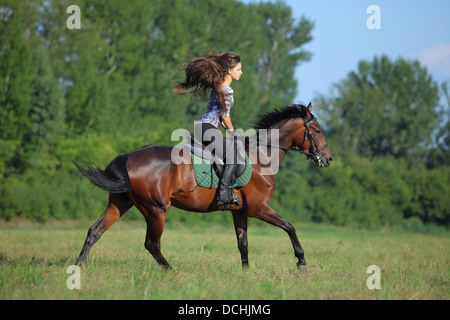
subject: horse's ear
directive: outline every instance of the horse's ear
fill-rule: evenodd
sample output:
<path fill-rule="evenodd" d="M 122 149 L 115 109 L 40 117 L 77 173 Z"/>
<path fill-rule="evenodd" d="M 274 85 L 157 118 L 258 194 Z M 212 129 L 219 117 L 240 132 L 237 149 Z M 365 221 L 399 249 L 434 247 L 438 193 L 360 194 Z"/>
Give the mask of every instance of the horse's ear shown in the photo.
<path fill-rule="evenodd" d="M 312 106 L 311 102 L 310 102 L 307 108 L 308 108 L 309 112 L 312 112 Z"/>

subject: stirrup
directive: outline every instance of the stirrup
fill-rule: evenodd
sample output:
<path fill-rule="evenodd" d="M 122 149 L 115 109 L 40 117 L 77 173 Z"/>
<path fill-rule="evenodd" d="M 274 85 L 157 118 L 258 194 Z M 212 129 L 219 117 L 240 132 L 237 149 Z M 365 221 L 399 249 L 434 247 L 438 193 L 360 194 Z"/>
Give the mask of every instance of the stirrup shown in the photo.
<path fill-rule="evenodd" d="M 237 198 L 232 198 L 232 203 L 230 203 L 234 206 L 239 207 L 241 204 L 242 199 L 240 198 L 239 198 L 235 197 Z"/>
<path fill-rule="evenodd" d="M 228 199 L 224 200 L 222 199 L 216 200 L 217 205 L 218 207 L 222 206 L 226 207 L 224 208 L 229 210 L 230 206 L 234 206 L 238 207 L 241 205 L 242 199 L 234 196 L 236 196 L 235 192 L 234 194 L 234 189 L 229 189 Z"/>
<path fill-rule="evenodd" d="M 216 200 L 217 206 L 229 206 L 231 205 L 236 206 L 240 206 L 241 202 L 241 198 L 232 198 L 231 201 L 226 201 L 226 202 L 223 200 Z"/>

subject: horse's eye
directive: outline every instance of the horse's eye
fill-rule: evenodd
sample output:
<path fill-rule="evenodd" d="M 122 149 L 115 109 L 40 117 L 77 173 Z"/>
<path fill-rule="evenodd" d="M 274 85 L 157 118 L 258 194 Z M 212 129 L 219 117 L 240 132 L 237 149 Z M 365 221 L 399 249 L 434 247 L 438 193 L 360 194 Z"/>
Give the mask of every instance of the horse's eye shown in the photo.
<path fill-rule="evenodd" d="M 316 131 L 316 133 L 320 134 L 321 132 L 321 130 L 319 129 L 314 130 Z"/>

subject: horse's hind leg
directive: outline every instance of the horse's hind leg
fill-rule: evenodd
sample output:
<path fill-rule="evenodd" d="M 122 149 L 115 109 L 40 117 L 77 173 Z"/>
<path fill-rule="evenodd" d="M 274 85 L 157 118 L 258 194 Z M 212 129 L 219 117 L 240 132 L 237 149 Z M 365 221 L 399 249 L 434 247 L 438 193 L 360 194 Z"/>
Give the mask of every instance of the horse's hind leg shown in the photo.
<path fill-rule="evenodd" d="M 164 222 L 164 218 L 159 219 L 147 219 L 147 231 L 145 243 L 145 247 L 152 255 L 159 265 L 166 269 L 171 269 L 171 267 L 164 257 L 161 252 L 160 245 L 160 241 L 163 230 Z"/>
<path fill-rule="evenodd" d="M 115 194 L 111 193 L 109 198 L 109 202 L 108 206 L 103 214 L 89 229 L 84 245 L 76 262 L 76 265 L 82 265 L 85 261 L 88 255 L 90 250 L 95 243 L 107 229 L 125 213 L 132 206 L 131 202 L 125 194 Z"/>
<path fill-rule="evenodd" d="M 163 232 L 165 218 L 168 208 L 163 208 L 158 206 L 150 205 L 146 205 L 144 206 L 136 204 L 136 206 L 141 212 L 144 216 L 146 220 L 147 226 L 147 230 L 145 242 L 144 244 L 146 249 L 148 250 L 159 265 L 165 269 L 171 269 L 171 267 L 164 257 L 161 252 L 160 244 L 161 236 Z"/>

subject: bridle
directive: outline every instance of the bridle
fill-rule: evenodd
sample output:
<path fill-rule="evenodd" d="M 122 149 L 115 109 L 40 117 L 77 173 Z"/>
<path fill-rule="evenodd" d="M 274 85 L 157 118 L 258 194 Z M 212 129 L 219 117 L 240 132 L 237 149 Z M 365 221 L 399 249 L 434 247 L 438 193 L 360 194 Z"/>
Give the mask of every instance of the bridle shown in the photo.
<path fill-rule="evenodd" d="M 300 153 L 300 155 L 304 155 L 309 159 L 313 159 L 319 166 L 322 161 L 323 156 L 325 155 L 326 149 L 328 149 L 328 143 L 319 148 L 318 147 L 310 128 L 310 125 L 318 120 L 309 112 L 310 117 L 309 121 L 303 118 L 305 130 L 303 140 L 301 146 L 288 148 L 286 147 L 270 145 L 265 145 L 267 146 L 277 148 L 286 151 L 286 154 L 288 151 L 292 151 Z M 307 136 L 311 144 L 312 152 L 307 152 L 303 151 L 303 145 L 305 144 Z"/>

